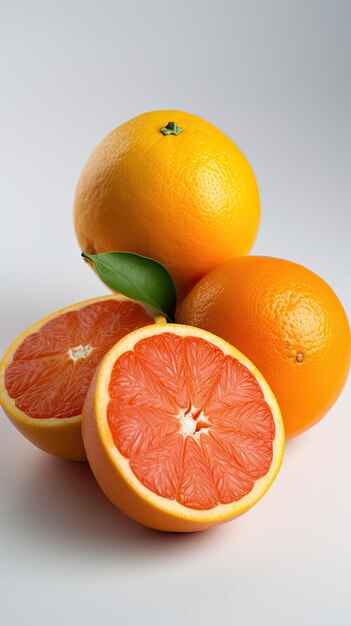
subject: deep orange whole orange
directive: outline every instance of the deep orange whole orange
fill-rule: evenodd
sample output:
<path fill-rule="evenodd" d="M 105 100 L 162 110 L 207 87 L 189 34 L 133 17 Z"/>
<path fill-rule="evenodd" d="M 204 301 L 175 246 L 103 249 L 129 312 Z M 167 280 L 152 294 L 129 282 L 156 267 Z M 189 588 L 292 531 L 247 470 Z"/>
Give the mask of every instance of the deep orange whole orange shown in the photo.
<path fill-rule="evenodd" d="M 275 394 L 282 412 L 287 436 L 296 435 L 311 426 L 323 417 L 337 399 L 346 381 L 350 367 L 351 341 L 349 324 L 344 310 L 337 296 L 324 280 L 302 266 L 285 260 L 267 257 L 252 256 L 234 259 L 216 268 L 200 281 L 188 295 L 178 311 L 177 321 L 206 329 L 224 338 L 247 356 L 263 374 Z"/>
<path fill-rule="evenodd" d="M 84 167 L 77 186 L 75 201 L 75 227 L 81 249 L 91 254 L 112 251 L 128 251 L 150 257 L 164 264 L 175 280 L 179 298 L 183 297 L 199 279 L 215 267 L 231 258 L 247 254 L 253 245 L 259 224 L 260 206 L 257 184 L 249 163 L 241 151 L 228 136 L 201 118 L 181 111 L 165 110 L 145 113 L 128 121 L 115 129 L 97 147 Z"/>

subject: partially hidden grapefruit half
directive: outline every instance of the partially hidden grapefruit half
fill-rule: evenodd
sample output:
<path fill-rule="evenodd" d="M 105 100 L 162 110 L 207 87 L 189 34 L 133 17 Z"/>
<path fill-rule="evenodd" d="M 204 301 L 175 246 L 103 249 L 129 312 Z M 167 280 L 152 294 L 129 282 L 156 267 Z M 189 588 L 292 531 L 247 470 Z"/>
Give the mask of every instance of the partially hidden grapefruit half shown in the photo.
<path fill-rule="evenodd" d="M 0 401 L 6 414 L 22 434 L 39 448 L 51 454 L 71 460 L 86 460 L 81 434 L 81 412 L 86 393 L 97 366 L 108 350 L 122 337 L 131 331 L 149 324 L 165 323 L 165 318 L 138 302 L 118 294 L 100 297 L 67 307 L 38 322 L 18 337 L 8 350 L 0 365 Z"/>
<path fill-rule="evenodd" d="M 84 404 L 82 418 L 82 435 L 89 462 L 97 480 L 107 497 L 130 518 L 146 526 L 159 530 L 185 532 L 202 530 L 231 519 L 253 506 L 269 488 L 277 474 L 282 460 L 284 445 L 284 431 L 280 410 L 271 389 L 254 365 L 241 353 L 225 341 L 206 331 L 185 325 L 169 324 L 149 326 L 136 330 L 119 341 L 105 356 L 95 374 Z"/>

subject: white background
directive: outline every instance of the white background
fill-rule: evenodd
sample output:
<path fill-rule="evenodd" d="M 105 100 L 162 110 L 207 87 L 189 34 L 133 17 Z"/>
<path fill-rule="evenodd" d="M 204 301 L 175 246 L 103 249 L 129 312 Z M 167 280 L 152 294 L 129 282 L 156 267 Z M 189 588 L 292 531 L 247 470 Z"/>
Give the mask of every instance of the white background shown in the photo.
<path fill-rule="evenodd" d="M 84 0 L 68 2 L 1 2 L 0 208 L 1 212 L 1 353 L 29 325 L 58 308 L 106 292 L 103 286 L 80 258 L 72 224 L 72 202 L 78 174 L 92 149 L 115 126 L 144 110 L 178 108 L 203 116 L 226 132 L 247 155 L 257 176 L 262 200 L 262 223 L 253 253 L 284 257 L 302 263 L 323 276 L 337 292 L 351 317 L 350 245 L 350 2 L 337 1 L 228 1 L 129 2 Z M 35 625 L 149 624 L 155 626 L 229 624 L 266 626 L 350 624 L 351 500 L 350 496 L 351 382 L 327 417 L 310 431 L 288 443 L 283 467 L 272 489 L 257 506 L 238 520 L 208 533 L 181 536 L 158 533 L 138 527 L 120 514 L 101 494 L 87 465 L 59 461 L 37 450 L 19 435 L 1 412 L 0 429 L 1 499 L 0 622 L 7 626 Z"/>

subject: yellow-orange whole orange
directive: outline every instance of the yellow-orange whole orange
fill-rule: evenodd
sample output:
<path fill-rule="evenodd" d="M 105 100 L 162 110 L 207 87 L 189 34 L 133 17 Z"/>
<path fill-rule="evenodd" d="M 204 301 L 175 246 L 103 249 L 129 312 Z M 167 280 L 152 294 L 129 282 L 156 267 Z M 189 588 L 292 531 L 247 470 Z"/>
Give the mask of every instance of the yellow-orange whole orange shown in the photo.
<path fill-rule="evenodd" d="M 75 195 L 75 227 L 81 249 L 91 253 L 100 253 L 110 251 L 128 251 L 150 257 L 164 264 L 175 279 L 179 298 L 183 297 L 201 277 L 218 265 L 234 257 L 246 255 L 253 245 L 259 224 L 260 207 L 258 190 L 254 175 L 249 163 L 237 146 L 222 132 L 201 118 L 180 111 L 165 110 L 145 113 L 126 122 L 110 133 L 93 152 L 80 177 Z"/>
<path fill-rule="evenodd" d="M 252 256 L 232 260 L 216 268 L 199 282 L 183 302 L 177 317 L 178 322 L 204 328 L 224 338 L 248 357 L 262 373 L 273 390 L 281 409 L 287 436 L 293 436 L 307 429 L 323 417 L 337 399 L 346 381 L 350 367 L 351 341 L 349 324 L 344 310 L 338 298 L 328 284 L 310 270 L 289 261 L 267 257 Z"/>

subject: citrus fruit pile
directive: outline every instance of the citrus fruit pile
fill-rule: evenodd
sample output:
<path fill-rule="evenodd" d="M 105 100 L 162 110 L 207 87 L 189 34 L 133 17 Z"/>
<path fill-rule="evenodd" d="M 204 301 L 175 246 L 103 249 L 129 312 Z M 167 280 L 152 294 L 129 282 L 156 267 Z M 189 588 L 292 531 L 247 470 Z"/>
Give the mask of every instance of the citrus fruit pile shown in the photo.
<path fill-rule="evenodd" d="M 40 449 L 69 460 L 87 461 L 106 496 L 125 514 L 141 524 L 160 530 L 183 532 L 202 530 L 229 520 L 251 508 L 270 487 L 281 466 L 286 436 L 299 434 L 322 418 L 340 395 L 350 370 L 351 346 L 350 328 L 344 309 L 332 289 L 310 270 L 286 260 L 248 255 L 258 230 L 260 211 L 258 189 L 252 169 L 243 154 L 225 134 L 198 117 L 179 111 L 157 111 L 140 115 L 114 130 L 93 152 L 79 179 L 75 200 L 75 227 L 83 255 L 114 293 L 70 306 L 45 318 L 24 332 L 7 351 L 0 365 L 0 400 L 5 412 L 19 431 Z"/>

